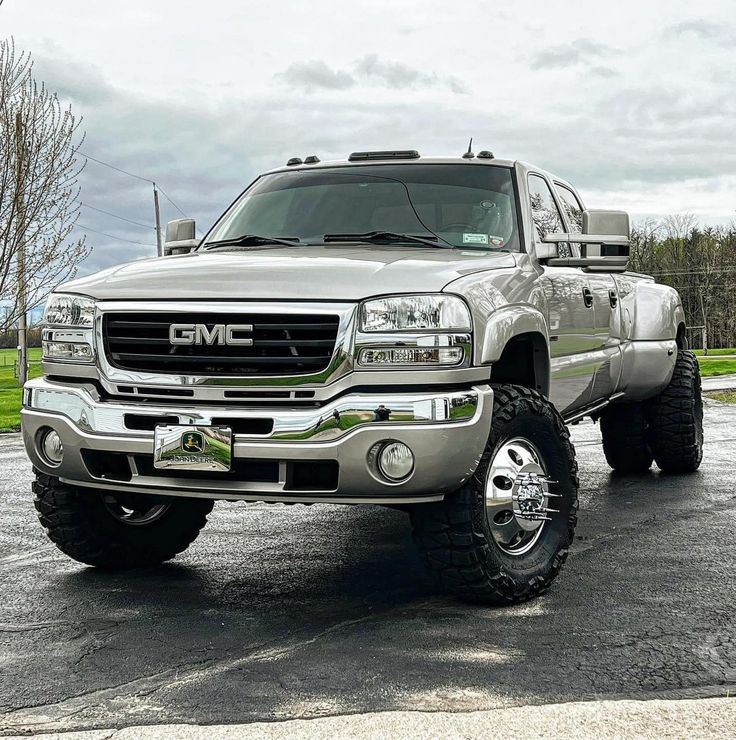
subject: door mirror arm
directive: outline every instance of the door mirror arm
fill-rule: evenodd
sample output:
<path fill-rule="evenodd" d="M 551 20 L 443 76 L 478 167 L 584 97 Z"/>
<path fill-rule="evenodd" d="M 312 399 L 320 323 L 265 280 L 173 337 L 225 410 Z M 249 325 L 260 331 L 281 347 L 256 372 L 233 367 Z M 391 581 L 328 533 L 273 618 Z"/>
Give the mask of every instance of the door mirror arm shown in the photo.
<path fill-rule="evenodd" d="M 623 272 L 628 268 L 630 239 L 628 214 L 619 211 L 585 210 L 583 214 L 583 233 L 548 233 L 541 238 L 542 243 L 537 246 L 537 259 L 544 260 L 550 266 L 580 267 L 588 271 Z M 577 257 L 570 256 L 558 257 L 558 244 L 575 244 L 580 245 L 581 256 Z"/>

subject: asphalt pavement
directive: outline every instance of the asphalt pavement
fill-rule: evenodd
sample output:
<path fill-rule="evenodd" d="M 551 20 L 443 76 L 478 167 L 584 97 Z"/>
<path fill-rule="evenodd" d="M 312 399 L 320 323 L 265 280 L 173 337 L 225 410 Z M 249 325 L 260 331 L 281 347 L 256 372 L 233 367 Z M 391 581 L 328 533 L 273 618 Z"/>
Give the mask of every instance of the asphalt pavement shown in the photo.
<path fill-rule="evenodd" d="M 36 520 L 30 497 L 30 470 L 17 435 L 0 436 L 2 522 L 0 536 L 0 735 L 170 724 L 227 724 L 344 717 L 373 712 L 433 712 L 437 717 L 500 710 L 515 717 L 504 725 L 510 734 L 537 710 L 513 714 L 512 708 L 594 700 L 665 700 L 728 696 L 736 692 L 736 500 L 732 475 L 736 456 L 736 407 L 707 401 L 705 455 L 701 471 L 690 476 L 612 476 L 600 451 L 598 427 L 587 421 L 573 428 L 581 472 L 581 513 L 574 549 L 559 579 L 546 595 L 522 606 L 496 609 L 467 606 L 437 592 L 415 554 L 405 513 L 379 508 L 218 503 L 200 539 L 172 564 L 128 574 L 103 574 L 68 560 L 48 542 Z"/>

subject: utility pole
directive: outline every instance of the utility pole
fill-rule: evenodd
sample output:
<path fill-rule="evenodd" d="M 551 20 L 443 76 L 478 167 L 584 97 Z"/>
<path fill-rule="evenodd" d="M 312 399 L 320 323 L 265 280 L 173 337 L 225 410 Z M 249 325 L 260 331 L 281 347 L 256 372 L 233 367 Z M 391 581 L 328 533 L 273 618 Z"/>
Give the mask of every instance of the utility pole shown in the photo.
<path fill-rule="evenodd" d="M 27 341 L 27 298 L 25 244 L 26 236 L 25 209 L 23 187 L 23 171 L 25 159 L 25 145 L 23 133 L 23 122 L 21 112 L 16 112 L 16 150 L 17 161 L 16 194 L 18 202 L 16 222 L 19 226 L 20 237 L 18 245 L 17 258 L 18 294 L 17 293 L 18 311 L 18 381 L 21 386 L 27 381 L 28 362 Z"/>
<path fill-rule="evenodd" d="M 155 213 L 156 234 L 157 246 L 157 252 L 158 256 L 163 256 L 163 252 L 160 217 L 160 211 L 158 191 L 154 181 L 153 186 L 154 207 Z"/>

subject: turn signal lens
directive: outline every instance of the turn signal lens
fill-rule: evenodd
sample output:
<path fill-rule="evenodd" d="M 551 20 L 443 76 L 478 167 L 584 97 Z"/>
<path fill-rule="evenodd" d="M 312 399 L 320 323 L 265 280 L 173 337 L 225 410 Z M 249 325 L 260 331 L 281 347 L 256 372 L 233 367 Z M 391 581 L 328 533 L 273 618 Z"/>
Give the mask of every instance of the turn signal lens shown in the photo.
<path fill-rule="evenodd" d="M 394 365 L 401 366 L 430 365 L 458 365 L 464 360 L 464 348 L 459 346 L 452 347 L 402 348 L 372 349 L 368 348 L 361 350 L 359 357 L 359 364 L 365 366 L 385 366 Z"/>
<path fill-rule="evenodd" d="M 72 342 L 43 341 L 43 358 L 49 360 L 58 360 L 74 362 L 87 363 L 92 362 L 94 358 L 94 354 L 91 345 L 87 343 Z"/>

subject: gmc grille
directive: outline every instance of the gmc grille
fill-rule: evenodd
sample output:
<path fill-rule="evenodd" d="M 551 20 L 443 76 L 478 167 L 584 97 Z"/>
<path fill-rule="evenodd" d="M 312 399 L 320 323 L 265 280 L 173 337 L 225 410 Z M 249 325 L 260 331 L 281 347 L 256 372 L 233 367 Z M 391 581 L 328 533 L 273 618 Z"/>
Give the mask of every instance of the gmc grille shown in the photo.
<path fill-rule="evenodd" d="M 328 366 L 333 355 L 340 317 L 333 315 L 275 314 L 153 313 L 126 313 L 106 313 L 103 322 L 104 345 L 108 362 L 119 369 L 156 373 L 178 373 L 213 376 L 270 376 L 318 373 Z M 253 329 L 248 335 L 253 341 L 252 346 L 214 344 L 172 345 L 169 338 L 171 324 L 203 324 L 210 328 L 216 324 L 252 325 Z"/>

